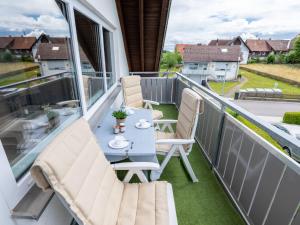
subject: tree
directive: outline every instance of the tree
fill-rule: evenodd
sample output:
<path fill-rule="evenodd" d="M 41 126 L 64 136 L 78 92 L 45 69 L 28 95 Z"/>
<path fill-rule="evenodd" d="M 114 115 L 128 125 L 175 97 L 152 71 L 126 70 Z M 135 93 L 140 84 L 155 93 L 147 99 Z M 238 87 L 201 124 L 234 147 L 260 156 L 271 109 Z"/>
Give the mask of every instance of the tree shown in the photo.
<path fill-rule="evenodd" d="M 167 68 L 167 72 L 168 71 L 172 68 L 178 64 L 178 60 L 179 58 L 177 54 L 172 52 L 165 52 L 167 53 L 163 53 L 161 64 L 161 67 Z"/>
<path fill-rule="evenodd" d="M 2 52 L 0 57 L 2 62 L 12 62 L 13 60 L 13 56 L 9 50 L 5 50 L 7 51 Z"/>
<path fill-rule="evenodd" d="M 269 64 L 273 64 L 275 61 L 275 56 L 274 52 L 272 52 L 268 55 L 267 59 L 267 63 Z"/>
<path fill-rule="evenodd" d="M 294 49 L 295 59 L 295 63 L 300 63 L 300 37 L 298 37 L 294 43 L 294 47 L 293 45 Z"/>

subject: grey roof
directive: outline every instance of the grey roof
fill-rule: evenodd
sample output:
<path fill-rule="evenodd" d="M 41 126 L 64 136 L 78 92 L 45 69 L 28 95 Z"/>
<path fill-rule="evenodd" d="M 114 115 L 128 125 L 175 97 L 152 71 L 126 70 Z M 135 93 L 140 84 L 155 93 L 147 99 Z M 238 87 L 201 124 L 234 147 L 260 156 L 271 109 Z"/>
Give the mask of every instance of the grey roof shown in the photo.
<path fill-rule="evenodd" d="M 234 45 L 236 46 L 193 46 L 185 48 L 183 59 L 184 62 L 236 62 L 240 61 L 240 57 L 241 55 L 240 50 L 240 46 Z"/>

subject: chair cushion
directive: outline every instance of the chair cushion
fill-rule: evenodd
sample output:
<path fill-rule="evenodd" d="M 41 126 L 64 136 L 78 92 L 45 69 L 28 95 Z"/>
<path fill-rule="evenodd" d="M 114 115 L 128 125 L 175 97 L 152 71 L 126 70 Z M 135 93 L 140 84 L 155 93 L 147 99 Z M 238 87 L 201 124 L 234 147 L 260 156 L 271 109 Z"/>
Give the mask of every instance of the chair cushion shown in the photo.
<path fill-rule="evenodd" d="M 159 131 L 157 131 L 155 132 L 156 138 L 156 140 L 163 139 L 176 139 L 176 137 L 175 133 L 171 133 Z M 166 144 L 156 144 L 156 150 L 160 152 L 165 152 L 165 153 L 169 152 L 170 148 L 171 150 L 172 145 Z"/>
<path fill-rule="evenodd" d="M 152 225 L 162 225 L 169 224 L 168 210 L 167 187 L 167 182 L 156 182 L 137 184 L 125 184 L 122 200 L 119 213 L 117 225 L 145 225 L 143 224 Z"/>
<path fill-rule="evenodd" d="M 152 116 L 154 120 L 157 120 L 163 118 L 163 112 L 162 112 L 158 110 L 152 110 Z"/>
<path fill-rule="evenodd" d="M 75 215 L 86 225 L 115 225 L 140 224 L 144 221 L 151 225 L 168 225 L 168 209 L 166 209 L 167 200 L 167 196 L 163 196 L 166 188 L 166 182 L 160 182 L 136 185 L 134 184 L 125 184 L 118 180 L 114 170 L 106 159 L 87 123 L 84 119 L 79 119 L 62 132 L 48 145 L 38 157 L 31 169 L 31 173 L 38 186 L 45 190 L 51 188 L 57 193 Z M 136 217 L 133 217 L 133 211 L 136 211 Z M 133 199 L 138 199 L 135 204 Z M 127 218 L 127 214 L 132 216 Z"/>
<path fill-rule="evenodd" d="M 179 110 L 178 120 L 176 128 L 176 136 L 177 138 L 188 139 L 192 138 L 192 133 L 197 115 L 201 109 L 201 101 L 203 101 L 200 95 L 199 95 L 194 91 L 190 89 L 186 88 L 185 88 L 182 93 L 182 98 Z"/>
<path fill-rule="evenodd" d="M 125 76 L 121 79 L 123 94 L 125 105 L 131 107 L 142 108 L 143 106 L 143 99 L 141 87 L 141 83 L 140 85 L 141 80 L 140 76 Z"/>

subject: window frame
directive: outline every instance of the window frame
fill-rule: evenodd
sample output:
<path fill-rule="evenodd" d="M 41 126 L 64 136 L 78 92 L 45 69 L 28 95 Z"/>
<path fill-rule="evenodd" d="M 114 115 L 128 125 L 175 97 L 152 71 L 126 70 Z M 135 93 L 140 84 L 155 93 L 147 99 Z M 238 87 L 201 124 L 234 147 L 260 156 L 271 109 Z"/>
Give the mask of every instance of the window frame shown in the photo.
<path fill-rule="evenodd" d="M 79 0 L 80 1 L 59 0 L 65 4 L 66 10 L 68 15 L 71 44 L 71 53 L 73 58 L 76 86 L 81 108 L 81 112 L 73 116 L 77 118 L 81 116 L 88 120 L 91 118 L 102 104 L 114 90 L 118 84 L 119 74 L 116 66 L 117 58 L 120 53 L 117 47 L 118 45 L 116 35 L 117 30 L 115 26 L 87 2 Z M 103 43 L 103 27 L 110 32 L 111 44 L 112 70 L 115 74 L 115 83 L 107 90 L 106 78 L 105 81 L 105 93 L 87 110 L 84 91 L 81 66 L 80 61 L 79 49 L 75 23 L 74 10 L 76 10 L 86 15 L 90 15 L 87 17 L 99 24 L 99 33 L 101 45 L 101 59 L 103 67 L 104 78 L 106 77 L 105 61 Z M 26 194 L 34 184 L 34 182 L 28 170 L 18 181 L 16 181 L 4 149 L 0 139 L 0 168 L 1 172 L 0 181 L 0 191 L 6 201 L 8 208 L 12 210 Z M 74 122 L 75 118 L 71 117 L 64 124 L 59 127 L 39 144 L 38 147 L 42 151 L 46 146 L 50 142 L 66 127 L 70 124 Z"/>
<path fill-rule="evenodd" d="M 73 36 L 75 52 L 75 57 L 77 60 L 76 65 L 79 65 L 77 69 L 78 69 L 79 88 L 79 92 L 80 92 L 83 110 L 83 117 L 88 120 L 91 118 L 102 104 L 113 91 L 117 86 L 118 75 L 116 71 L 116 58 L 119 53 L 116 47 L 116 27 L 101 14 L 96 10 L 87 2 L 80 2 L 77 1 L 70 3 L 70 16 L 72 21 L 72 25 L 74 24 Z M 98 24 L 99 28 L 100 45 L 101 55 L 101 60 L 103 73 L 104 85 L 104 93 L 89 109 L 87 106 L 86 99 L 84 95 L 84 90 L 83 79 L 81 75 L 82 73 L 80 62 L 79 49 L 79 45 L 77 37 L 75 19 L 74 10 L 75 10 L 81 13 Z M 115 74 L 116 78 L 114 84 L 109 88 L 107 88 L 106 71 L 106 66 L 104 50 L 103 29 L 104 28 L 110 32 L 111 44 L 112 69 Z"/>

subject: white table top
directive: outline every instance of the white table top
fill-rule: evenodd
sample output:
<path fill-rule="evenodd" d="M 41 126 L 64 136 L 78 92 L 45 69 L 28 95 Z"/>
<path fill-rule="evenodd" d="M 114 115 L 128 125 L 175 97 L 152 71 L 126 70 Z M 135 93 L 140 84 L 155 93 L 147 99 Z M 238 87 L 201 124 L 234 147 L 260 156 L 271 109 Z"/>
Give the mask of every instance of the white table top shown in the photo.
<path fill-rule="evenodd" d="M 129 146 L 122 149 L 114 149 L 108 146 L 108 142 L 114 138 L 116 134 L 113 133 L 113 127 L 116 123 L 115 119 L 112 115 L 113 110 L 110 110 L 100 123 L 98 124 L 99 126 L 93 131 L 96 137 L 98 142 L 109 161 L 119 161 L 128 157 L 133 161 L 157 161 L 156 157 L 155 140 L 155 130 L 153 126 L 147 129 L 139 129 L 134 126 L 141 119 L 145 119 L 153 125 L 153 122 L 151 110 L 143 109 L 134 109 L 135 114 L 127 116 L 125 123 L 126 129 L 125 133 L 121 133 L 126 139 L 130 141 Z"/>

